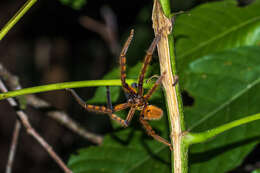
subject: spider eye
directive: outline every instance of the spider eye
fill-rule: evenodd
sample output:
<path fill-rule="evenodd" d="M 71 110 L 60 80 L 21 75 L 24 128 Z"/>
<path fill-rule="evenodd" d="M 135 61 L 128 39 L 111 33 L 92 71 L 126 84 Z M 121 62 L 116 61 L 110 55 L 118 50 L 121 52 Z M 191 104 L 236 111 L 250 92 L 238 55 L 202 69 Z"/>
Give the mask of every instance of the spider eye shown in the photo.
<path fill-rule="evenodd" d="M 159 108 L 155 106 L 151 105 L 150 105 L 148 106 L 147 106 L 144 112 L 144 119 L 150 120 L 154 120 L 159 119 L 162 117 L 163 113 L 162 109 Z"/>

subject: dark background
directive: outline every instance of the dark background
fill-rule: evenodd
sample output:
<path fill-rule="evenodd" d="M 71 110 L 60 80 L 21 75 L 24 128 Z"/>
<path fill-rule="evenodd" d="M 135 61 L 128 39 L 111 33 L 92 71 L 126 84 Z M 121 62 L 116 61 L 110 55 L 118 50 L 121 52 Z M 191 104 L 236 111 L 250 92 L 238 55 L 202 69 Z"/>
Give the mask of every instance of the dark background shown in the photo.
<path fill-rule="evenodd" d="M 151 20 L 152 0 L 115 1 L 101 0 L 88 0 L 87 4 L 80 10 L 73 10 L 71 7 L 63 5 L 57 0 L 39 0 L 32 8 L 15 26 L 0 43 L 0 62 L 11 72 L 19 77 L 21 83 L 24 88 L 46 84 L 69 81 L 102 79 L 103 75 L 118 65 L 117 58 L 118 51 L 112 52 L 107 42 L 98 34 L 82 26 L 79 21 L 80 17 L 84 16 L 88 16 L 104 24 L 104 19 L 101 13 L 102 9 L 107 8 L 111 10 L 115 16 L 117 22 L 115 40 L 117 45 L 120 46 L 129 33 L 130 29 L 134 28 L 136 31 L 136 35 L 129 53 L 128 64 L 130 66 L 135 64 L 144 55 L 145 51 L 153 37 L 153 32 L 151 26 Z M 37 130 L 53 147 L 56 152 L 61 156 L 63 160 L 67 161 L 70 154 L 74 152 L 78 149 L 92 144 L 44 115 L 45 114 L 41 111 L 28 107 L 26 110 L 33 125 Z M 14 164 L 13 172 L 62 172 L 54 162 L 36 141 L 23 130 L 20 137 Z M 86 115 L 85 111 L 79 107 L 69 95 L 63 91 L 55 91 L 36 95 L 51 103 L 56 108 L 66 111 L 72 117 L 88 130 L 102 135 L 111 131 L 112 129 L 106 116 Z M 6 101 L 0 101 L 0 172 L 4 172 L 6 164 L 14 126 L 16 118 L 15 112 Z M 26 1 L 10 0 L 0 0 L 0 27 L 2 28 L 5 24 Z M 172 0 L 172 9 L 176 12 L 182 10 L 186 11 L 202 3 L 206 3 L 208 1 L 200 0 Z M 245 171 L 257 164 L 255 160 L 260 149 L 256 149 L 244 162 L 241 168 L 234 170 L 234 172 L 248 172 Z M 85 88 L 77 90 L 84 99 L 92 98 L 95 88 Z M 240 6 L 248 3 L 251 1 L 239 1 Z M 190 100 L 186 98 L 186 104 L 190 104 Z"/>

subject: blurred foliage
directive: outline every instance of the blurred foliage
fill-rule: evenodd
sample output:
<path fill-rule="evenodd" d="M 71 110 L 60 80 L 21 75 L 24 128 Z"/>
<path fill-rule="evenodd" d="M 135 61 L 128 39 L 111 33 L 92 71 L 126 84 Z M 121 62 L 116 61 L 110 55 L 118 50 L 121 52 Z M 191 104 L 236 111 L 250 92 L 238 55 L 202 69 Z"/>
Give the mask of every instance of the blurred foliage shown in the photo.
<path fill-rule="evenodd" d="M 87 2 L 87 0 L 58 0 L 63 4 L 69 6 L 74 9 L 77 10 L 81 9 Z"/>
<path fill-rule="evenodd" d="M 251 172 L 253 173 L 260 173 L 260 169 L 258 169 L 253 171 Z"/>

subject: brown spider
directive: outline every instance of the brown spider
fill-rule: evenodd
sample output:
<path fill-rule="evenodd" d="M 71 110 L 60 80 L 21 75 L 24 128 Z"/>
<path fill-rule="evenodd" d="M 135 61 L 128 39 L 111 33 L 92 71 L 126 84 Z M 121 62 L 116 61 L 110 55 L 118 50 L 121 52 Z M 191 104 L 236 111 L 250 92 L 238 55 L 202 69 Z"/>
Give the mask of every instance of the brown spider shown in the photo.
<path fill-rule="evenodd" d="M 108 115 L 122 125 L 122 126 L 127 127 L 132 119 L 133 116 L 136 110 L 141 111 L 139 120 L 143 126 L 146 130 L 147 134 L 151 136 L 156 140 L 163 143 L 168 146 L 169 146 L 172 151 L 172 145 L 166 140 L 155 133 L 155 132 L 146 120 L 155 120 L 160 119 L 163 115 L 163 110 L 155 106 L 147 104 L 149 99 L 156 89 L 161 82 L 165 74 L 164 72 L 162 76 L 160 76 L 152 87 L 147 93 L 148 94 L 143 95 L 143 82 L 145 73 L 150 62 L 155 48 L 157 44 L 160 39 L 160 35 L 156 36 L 147 51 L 141 71 L 138 79 L 137 90 L 126 83 L 126 53 L 134 34 L 134 30 L 131 30 L 130 36 L 129 36 L 122 49 L 120 56 L 120 64 L 121 80 L 122 86 L 124 90 L 128 95 L 128 99 L 126 103 L 116 105 L 113 109 L 102 106 L 98 106 L 86 104 L 75 92 L 75 91 L 71 89 L 66 90 L 70 91 L 78 103 L 88 111 L 93 111 L 99 113 L 103 113 Z M 131 108 L 126 118 L 126 120 L 122 119 L 113 113 L 127 108 Z"/>

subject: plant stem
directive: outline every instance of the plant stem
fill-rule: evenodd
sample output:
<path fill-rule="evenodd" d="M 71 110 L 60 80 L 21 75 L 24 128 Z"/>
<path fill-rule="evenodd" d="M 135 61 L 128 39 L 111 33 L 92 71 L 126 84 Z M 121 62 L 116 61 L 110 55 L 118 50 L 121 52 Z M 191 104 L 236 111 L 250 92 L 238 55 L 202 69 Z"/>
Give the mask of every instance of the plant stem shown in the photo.
<path fill-rule="evenodd" d="M 9 21 L 1 30 L 0 33 L 0 42 L 4 37 L 9 31 L 20 19 L 37 1 L 38 0 L 28 0 L 16 13 Z"/>
<path fill-rule="evenodd" d="M 222 133 L 235 127 L 241 126 L 241 125 L 249 123 L 256 120 L 260 120 L 260 113 L 256 114 L 239 119 L 228 123 L 212 129 L 204 131 L 205 132 L 195 133 L 187 133 L 185 136 L 185 140 L 188 145 L 194 144 L 197 143 L 201 143 L 207 141 L 207 140 L 216 136 Z"/>
<path fill-rule="evenodd" d="M 37 93 L 49 91 L 60 90 L 68 88 L 75 88 L 88 87 L 107 86 L 121 86 L 121 82 L 118 78 L 117 80 L 94 80 L 84 81 L 70 82 L 60 83 L 45 85 L 34 87 L 17 90 L 4 93 L 1 93 L 0 96 L 0 100 L 6 99 L 7 98 L 14 97 L 22 95 Z M 126 82 L 129 83 L 133 83 L 137 81 L 134 79 L 127 79 Z M 149 84 L 144 84 L 145 89 L 148 85 Z"/>
<path fill-rule="evenodd" d="M 183 110 L 181 96 L 180 92 L 179 85 L 173 86 L 174 81 L 174 77 L 177 73 L 174 52 L 174 47 L 173 36 L 171 33 L 172 28 L 172 24 L 171 19 L 167 18 L 170 16 L 170 5 L 169 0 L 160 0 L 161 5 L 158 0 L 154 0 L 153 17 L 153 27 L 156 34 L 161 34 L 161 39 L 158 44 L 158 54 L 159 56 L 161 73 L 167 72 L 162 82 L 165 91 L 165 95 L 167 102 L 167 106 L 169 122 L 169 125 L 171 133 L 171 141 L 173 146 L 172 159 L 172 172 L 177 173 L 187 173 L 188 169 L 187 159 L 188 147 L 184 140 L 183 133 L 182 133 L 185 129 L 183 114 Z"/>

